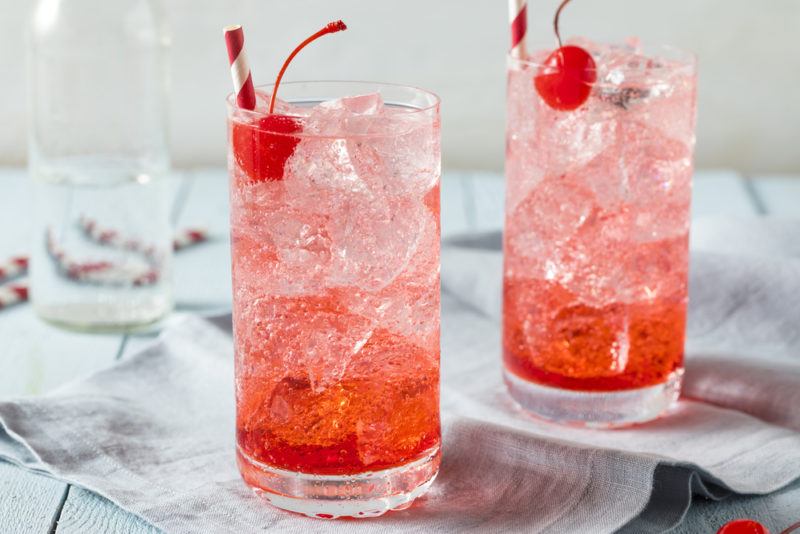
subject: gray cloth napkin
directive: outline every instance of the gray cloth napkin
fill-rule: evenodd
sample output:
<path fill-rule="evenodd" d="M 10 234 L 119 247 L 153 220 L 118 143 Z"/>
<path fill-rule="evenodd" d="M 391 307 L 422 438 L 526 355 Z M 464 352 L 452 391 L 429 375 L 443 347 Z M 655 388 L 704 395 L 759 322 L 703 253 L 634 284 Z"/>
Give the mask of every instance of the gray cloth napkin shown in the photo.
<path fill-rule="evenodd" d="M 506 395 L 500 379 L 499 316 L 501 259 L 498 234 L 459 239 L 443 248 L 442 385 L 444 452 L 441 473 L 428 495 L 408 509 L 371 520 L 327 522 L 284 513 L 259 500 L 240 482 L 234 462 L 232 349 L 229 316 L 208 321 L 193 317 L 167 329 L 148 349 L 113 367 L 43 397 L 0 403 L 0 456 L 97 492 L 168 532 L 343 532 L 661 532 L 681 521 L 694 493 L 720 499 L 731 492 L 769 493 L 800 477 L 800 298 L 800 234 L 792 223 L 749 221 L 745 224 L 711 222 L 694 227 L 686 395 L 673 415 L 633 429 L 604 432 L 564 428 L 533 420 L 515 408 Z"/>

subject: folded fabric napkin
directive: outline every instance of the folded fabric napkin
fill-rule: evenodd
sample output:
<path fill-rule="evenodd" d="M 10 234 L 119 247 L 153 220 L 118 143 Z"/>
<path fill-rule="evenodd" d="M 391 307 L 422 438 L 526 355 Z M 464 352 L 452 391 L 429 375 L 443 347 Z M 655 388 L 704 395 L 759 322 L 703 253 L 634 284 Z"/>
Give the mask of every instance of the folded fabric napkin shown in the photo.
<path fill-rule="evenodd" d="M 165 530 L 171 532 L 362 532 L 660 532 L 680 522 L 694 492 L 718 499 L 732 492 L 769 493 L 800 477 L 800 303 L 800 238 L 796 224 L 765 221 L 710 222 L 694 226 L 686 393 L 674 414 L 649 424 L 626 430 L 596 431 L 560 427 L 532 419 L 512 405 L 501 382 L 499 317 L 501 261 L 499 233 L 454 240 L 443 249 L 442 384 L 444 451 L 441 472 L 429 494 L 408 509 L 370 520 L 325 522 L 282 512 L 261 501 L 241 483 L 234 463 L 232 347 L 229 316 L 206 320 L 193 317 L 167 329 L 149 348 L 107 370 L 39 398 L 0 403 L 0 457 L 90 489 Z"/>

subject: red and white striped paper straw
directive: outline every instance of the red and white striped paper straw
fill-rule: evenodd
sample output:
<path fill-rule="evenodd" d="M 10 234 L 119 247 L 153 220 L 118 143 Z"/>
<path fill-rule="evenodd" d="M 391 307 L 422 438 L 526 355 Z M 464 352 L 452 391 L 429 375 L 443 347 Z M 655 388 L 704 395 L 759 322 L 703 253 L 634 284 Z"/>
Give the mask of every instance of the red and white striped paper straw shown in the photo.
<path fill-rule="evenodd" d="M 238 106 L 249 111 L 255 109 L 256 101 L 255 92 L 251 72 L 245 51 L 243 31 L 241 25 L 235 25 L 224 28 L 224 35 L 227 48 L 232 78 Z"/>
<path fill-rule="evenodd" d="M 23 256 L 9 258 L 7 261 L 0 263 L 0 283 L 22 275 L 27 272 L 28 264 L 28 258 Z"/>
<path fill-rule="evenodd" d="M 527 29 L 527 0 L 509 0 L 509 14 L 511 41 L 510 53 L 512 57 L 524 59 L 526 56 L 526 49 L 525 40 Z"/>
<path fill-rule="evenodd" d="M 0 309 L 9 307 L 15 304 L 27 301 L 28 297 L 28 288 L 27 284 L 23 282 L 8 284 L 0 286 Z"/>

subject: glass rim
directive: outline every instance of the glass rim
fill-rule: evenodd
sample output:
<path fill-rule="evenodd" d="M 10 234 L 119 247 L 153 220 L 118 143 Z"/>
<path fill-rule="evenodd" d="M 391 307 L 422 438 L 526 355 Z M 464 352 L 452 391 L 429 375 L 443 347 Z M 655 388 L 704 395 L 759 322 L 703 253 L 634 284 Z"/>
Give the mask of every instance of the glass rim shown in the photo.
<path fill-rule="evenodd" d="M 297 87 L 305 85 L 315 85 L 336 84 L 356 86 L 361 85 L 374 87 L 378 90 L 385 88 L 400 90 L 409 90 L 430 99 L 430 103 L 421 107 L 400 102 L 390 102 L 396 104 L 403 105 L 409 108 L 408 114 L 424 113 L 439 108 L 441 101 L 440 97 L 434 92 L 417 86 L 395 83 L 367 81 L 361 80 L 296 80 L 298 81 L 281 82 L 280 88 L 289 87 Z M 263 111 L 240 109 L 235 101 L 235 92 L 230 92 L 225 99 L 229 113 L 234 112 L 244 117 L 258 118 L 269 115 Z M 274 83 L 257 85 L 253 88 L 257 91 L 267 89 L 266 94 L 271 94 Z M 282 115 L 289 117 L 305 118 L 299 115 Z M 284 100 L 291 103 L 292 99 Z"/>
<path fill-rule="evenodd" d="M 642 54 L 646 57 L 655 55 L 654 53 L 661 52 L 671 60 L 672 64 L 655 67 L 652 70 L 656 72 L 680 72 L 684 70 L 696 72 L 698 60 L 697 55 L 693 52 L 673 45 L 654 43 L 642 43 Z M 506 53 L 507 65 L 520 65 L 533 68 L 539 68 L 545 65 L 542 61 L 518 57 L 512 54 L 512 50 Z M 534 52 L 543 52 L 549 50 L 555 50 L 555 46 L 548 47 L 542 42 L 535 42 L 532 48 Z M 564 45 L 571 45 L 569 40 L 565 40 Z M 624 67 L 621 69 L 624 73 L 630 70 Z"/>

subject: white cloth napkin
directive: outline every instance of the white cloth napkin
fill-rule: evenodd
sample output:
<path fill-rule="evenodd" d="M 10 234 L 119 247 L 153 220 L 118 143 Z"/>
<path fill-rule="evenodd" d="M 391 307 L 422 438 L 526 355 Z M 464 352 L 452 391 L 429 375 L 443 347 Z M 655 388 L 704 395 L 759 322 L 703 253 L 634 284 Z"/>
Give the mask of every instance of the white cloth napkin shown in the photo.
<path fill-rule="evenodd" d="M 151 347 L 120 364 L 43 397 L 0 403 L 0 457 L 96 491 L 168 532 L 352 532 L 660 532 L 681 521 L 693 493 L 719 498 L 731 492 L 764 493 L 773 491 L 800 477 L 800 236 L 797 224 L 750 221 L 700 224 L 694 228 L 686 396 L 673 416 L 629 430 L 593 431 L 559 427 L 531 419 L 512 405 L 501 384 L 499 314 L 501 260 L 498 235 L 475 236 L 446 246 L 443 251 L 442 401 L 444 428 L 444 453 L 441 473 L 429 493 L 409 509 L 369 520 L 325 522 L 282 512 L 257 499 L 240 481 L 234 464 L 232 351 L 229 316 L 210 322 L 194 317 L 168 329 Z"/>

